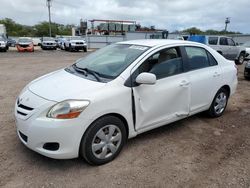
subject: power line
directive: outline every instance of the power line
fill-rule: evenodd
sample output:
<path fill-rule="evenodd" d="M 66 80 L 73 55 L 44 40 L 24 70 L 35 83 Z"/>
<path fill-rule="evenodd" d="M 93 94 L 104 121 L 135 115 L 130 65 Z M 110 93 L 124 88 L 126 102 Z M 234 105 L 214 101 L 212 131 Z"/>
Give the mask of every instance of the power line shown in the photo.
<path fill-rule="evenodd" d="M 48 8 L 49 16 L 49 35 L 51 38 L 52 33 L 51 35 L 51 13 L 50 9 L 52 5 L 52 0 L 47 0 L 47 4 L 46 4 Z"/>

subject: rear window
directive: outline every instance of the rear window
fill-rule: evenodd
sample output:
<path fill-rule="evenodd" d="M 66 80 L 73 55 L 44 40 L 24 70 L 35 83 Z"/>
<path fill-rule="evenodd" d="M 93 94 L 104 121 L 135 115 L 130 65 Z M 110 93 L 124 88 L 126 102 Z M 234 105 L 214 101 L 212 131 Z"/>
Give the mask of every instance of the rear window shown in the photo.
<path fill-rule="evenodd" d="M 208 42 L 210 45 L 217 45 L 218 41 L 218 37 L 209 37 Z"/>

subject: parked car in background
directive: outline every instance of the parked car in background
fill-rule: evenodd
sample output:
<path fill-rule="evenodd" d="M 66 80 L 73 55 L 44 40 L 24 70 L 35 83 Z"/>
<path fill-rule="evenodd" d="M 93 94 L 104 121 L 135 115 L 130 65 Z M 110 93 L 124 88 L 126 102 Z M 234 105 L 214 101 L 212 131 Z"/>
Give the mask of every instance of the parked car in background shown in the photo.
<path fill-rule="evenodd" d="M 32 39 L 34 47 L 35 46 L 41 46 L 41 39 L 37 37 L 33 37 Z"/>
<path fill-rule="evenodd" d="M 12 38 L 8 38 L 7 41 L 8 46 L 11 47 L 15 47 L 16 43 L 17 42 L 13 39 Z"/>
<path fill-rule="evenodd" d="M 66 51 L 75 51 L 84 50 L 82 51 L 87 52 L 87 44 L 84 38 L 76 36 L 74 37 L 70 37 L 65 40 L 67 41 L 64 41 L 64 47 Z"/>
<path fill-rule="evenodd" d="M 250 60 L 250 41 L 248 41 L 241 46 L 244 46 L 246 49 L 246 53 L 245 60 Z"/>
<path fill-rule="evenodd" d="M 208 46 L 202 44 L 178 40 L 152 40 L 125 41 L 104 47 L 77 61 L 72 65 L 68 67 L 43 76 L 33 81 L 25 87 L 17 98 L 15 106 L 15 114 L 17 133 L 22 143 L 29 148 L 45 156 L 58 159 L 67 159 L 82 156 L 89 164 L 100 165 L 106 163 L 114 159 L 120 152 L 127 139 L 150 130 L 193 115 L 200 112 L 205 111 L 212 117 L 218 117 L 222 115 L 226 108 L 229 97 L 235 92 L 237 85 L 237 68 L 234 62 L 226 59 Z"/>
<path fill-rule="evenodd" d="M 250 79 L 250 61 L 248 61 L 245 65 L 244 73 L 244 77 L 247 79 Z"/>
<path fill-rule="evenodd" d="M 8 49 L 7 40 L 3 37 L 0 36 L 0 51 L 6 52 Z"/>
<path fill-rule="evenodd" d="M 50 49 L 56 50 L 57 48 L 57 44 L 54 38 L 50 37 L 45 37 L 41 38 L 41 47 L 43 50 Z"/>
<path fill-rule="evenodd" d="M 236 64 L 243 64 L 246 54 L 246 48 L 243 46 L 238 46 L 236 42 L 230 37 L 222 36 L 209 36 L 197 35 L 193 35 L 188 38 L 189 41 L 199 42 L 205 44 L 209 46 L 225 57 L 225 58 L 230 60 L 234 60 Z"/>
<path fill-rule="evenodd" d="M 65 41 L 68 39 L 64 37 L 65 38 L 59 38 L 57 44 L 58 42 L 58 45 L 61 50 L 65 50 Z"/>
<path fill-rule="evenodd" d="M 28 37 L 21 37 L 20 39 L 19 37 L 17 44 L 16 44 L 18 52 L 26 52 L 24 51 L 30 52 L 34 52 L 34 47 L 32 39 Z"/>

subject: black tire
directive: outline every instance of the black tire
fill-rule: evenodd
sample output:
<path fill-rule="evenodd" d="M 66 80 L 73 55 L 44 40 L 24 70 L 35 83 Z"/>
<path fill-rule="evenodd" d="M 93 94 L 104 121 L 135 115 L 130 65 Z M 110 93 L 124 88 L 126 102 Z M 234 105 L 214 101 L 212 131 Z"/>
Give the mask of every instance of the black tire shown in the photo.
<path fill-rule="evenodd" d="M 72 52 L 73 52 L 73 50 L 70 44 L 69 47 L 69 51 Z"/>
<path fill-rule="evenodd" d="M 92 123 L 85 133 L 82 139 L 80 147 L 80 156 L 82 156 L 89 164 L 94 165 L 101 165 L 109 162 L 116 158 L 122 149 L 127 139 L 127 135 L 126 130 L 124 124 L 119 118 L 112 116 L 105 116 L 101 118 Z M 94 152 L 92 149 L 92 145 L 97 140 L 95 139 L 99 139 L 100 143 L 102 142 L 102 139 L 97 136 L 98 132 L 102 131 L 105 135 L 106 139 L 108 135 L 107 133 L 102 130 L 108 130 L 108 134 L 110 132 L 109 126 L 113 126 L 117 128 L 118 129 L 114 129 L 118 132 L 114 132 L 111 136 L 113 138 L 117 136 L 119 134 L 121 137 L 117 143 L 117 145 L 113 143 L 113 146 L 117 146 L 115 151 L 113 154 L 108 146 L 111 142 L 107 143 L 109 141 L 105 141 L 104 146 Z M 104 156 L 107 158 L 101 158 L 101 153 L 103 153 L 104 149 L 102 148 L 106 147 L 105 155 L 111 155 L 109 156 Z M 100 158 L 95 155 L 99 155 L 100 153 Z"/>
<path fill-rule="evenodd" d="M 224 112 L 227 106 L 229 95 L 228 89 L 227 91 L 225 88 L 221 88 L 216 94 L 210 107 L 208 111 L 207 112 L 209 116 L 213 118 L 220 117 Z M 215 108 L 215 107 L 220 105 L 217 101 L 217 100 L 220 96 L 222 94 L 226 97 L 224 107 L 222 107 L 222 109 L 217 112 Z"/>
<path fill-rule="evenodd" d="M 244 63 L 245 55 L 245 53 L 241 52 L 237 60 L 236 64 L 239 64 L 240 65 Z"/>
<path fill-rule="evenodd" d="M 83 48 L 83 51 L 86 52 L 87 52 L 87 48 Z"/>
<path fill-rule="evenodd" d="M 65 51 L 68 51 L 68 49 L 64 43 L 64 47 Z"/>

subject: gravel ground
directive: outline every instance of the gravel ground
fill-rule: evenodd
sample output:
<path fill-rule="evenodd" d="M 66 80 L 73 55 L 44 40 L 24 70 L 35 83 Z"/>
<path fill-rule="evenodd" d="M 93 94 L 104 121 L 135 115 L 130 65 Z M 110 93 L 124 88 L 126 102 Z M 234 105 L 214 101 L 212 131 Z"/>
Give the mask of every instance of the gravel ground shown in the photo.
<path fill-rule="evenodd" d="M 143 134 L 129 141 L 119 156 L 112 163 L 97 167 L 90 166 L 81 159 L 63 160 L 55 160 L 44 157 L 26 148 L 17 138 L 13 113 L 15 98 L 26 84 L 32 80 L 44 74 L 71 64 L 77 59 L 87 54 L 80 52 L 45 51 L 37 50 L 33 53 L 17 53 L 14 49 L 6 53 L 0 53 L 0 178 L 0 187 L 172 187 L 230 187 L 235 188 L 239 187 L 250 188 L 250 182 L 250 82 L 243 79 L 243 65 L 239 65 L 239 82 L 237 93 L 231 98 L 227 109 L 222 117 L 215 119 L 211 119 L 202 114 L 194 116 Z"/>

